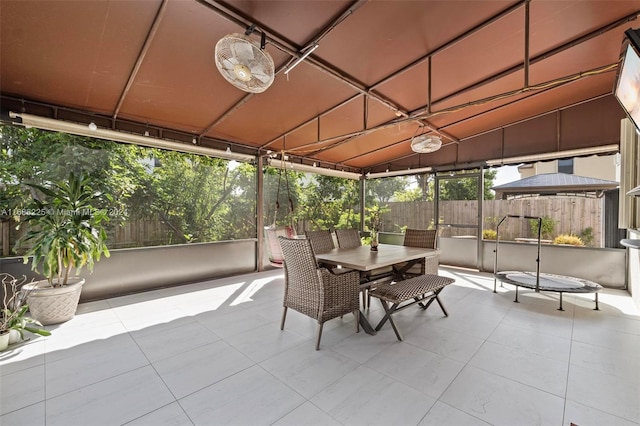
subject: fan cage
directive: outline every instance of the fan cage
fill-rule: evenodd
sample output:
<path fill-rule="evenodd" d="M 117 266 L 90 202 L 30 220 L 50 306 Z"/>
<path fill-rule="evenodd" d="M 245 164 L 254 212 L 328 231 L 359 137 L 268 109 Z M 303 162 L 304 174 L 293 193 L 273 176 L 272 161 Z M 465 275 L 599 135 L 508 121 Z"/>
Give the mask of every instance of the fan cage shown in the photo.
<path fill-rule="evenodd" d="M 274 64 L 273 60 L 268 52 L 261 49 L 259 45 L 242 35 L 235 33 L 221 38 L 217 43 L 215 47 L 215 60 L 216 66 L 223 78 L 236 87 L 244 91 L 252 93 L 262 93 L 274 82 Z M 232 47 L 233 43 L 246 43 L 251 46 L 253 58 L 252 62 L 260 64 L 264 70 L 264 74 L 269 78 L 266 82 L 259 79 L 252 75 L 250 79 L 246 81 L 239 79 L 234 72 L 233 69 L 225 68 L 224 61 L 233 64 L 232 59 L 240 64 L 250 68 L 248 63 L 244 63 L 235 56 Z"/>

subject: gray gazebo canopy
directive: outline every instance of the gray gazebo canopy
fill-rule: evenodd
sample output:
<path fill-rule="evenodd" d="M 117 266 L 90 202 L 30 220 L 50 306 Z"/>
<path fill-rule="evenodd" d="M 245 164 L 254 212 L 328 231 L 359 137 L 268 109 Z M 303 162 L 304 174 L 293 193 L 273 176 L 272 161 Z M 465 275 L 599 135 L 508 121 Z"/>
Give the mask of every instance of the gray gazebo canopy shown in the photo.
<path fill-rule="evenodd" d="M 618 188 L 619 182 L 561 173 L 549 173 L 536 175 L 501 185 L 495 186 L 491 188 L 496 192 L 496 199 L 506 199 L 510 197 L 522 196 L 545 195 L 572 194 L 580 194 L 586 196 L 600 196 L 605 191 Z"/>

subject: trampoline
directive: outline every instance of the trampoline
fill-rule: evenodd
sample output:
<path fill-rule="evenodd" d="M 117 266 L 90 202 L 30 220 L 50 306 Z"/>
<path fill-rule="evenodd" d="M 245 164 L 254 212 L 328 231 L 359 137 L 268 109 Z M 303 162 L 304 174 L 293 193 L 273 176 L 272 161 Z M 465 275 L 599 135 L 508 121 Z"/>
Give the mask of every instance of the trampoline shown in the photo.
<path fill-rule="evenodd" d="M 585 279 L 574 277 L 540 272 L 541 229 L 542 217 L 525 216 L 505 215 L 498 224 L 496 230 L 496 241 L 494 271 L 494 293 L 497 293 L 496 285 L 498 281 L 516 286 L 514 302 L 519 303 L 518 296 L 518 288 L 521 287 L 532 289 L 537 292 L 544 291 L 555 292 L 559 293 L 559 306 L 558 310 L 563 311 L 563 293 L 595 293 L 595 310 L 599 310 L 598 299 L 598 293 L 602 291 L 602 286 L 594 282 Z M 536 272 L 526 271 L 498 271 L 499 226 L 509 217 L 513 218 L 530 219 L 538 220 L 538 228 L 536 268 Z"/>

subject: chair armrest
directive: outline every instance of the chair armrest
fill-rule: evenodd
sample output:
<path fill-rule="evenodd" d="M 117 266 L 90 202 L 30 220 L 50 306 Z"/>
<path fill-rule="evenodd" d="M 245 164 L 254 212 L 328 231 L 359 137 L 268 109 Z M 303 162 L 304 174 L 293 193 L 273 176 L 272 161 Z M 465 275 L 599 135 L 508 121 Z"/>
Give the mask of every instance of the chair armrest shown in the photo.
<path fill-rule="evenodd" d="M 353 288 L 357 294 L 358 291 L 358 287 L 360 283 L 360 272 L 352 270 L 344 273 L 336 274 L 325 268 L 318 268 L 318 274 L 324 288 L 335 287 Z"/>

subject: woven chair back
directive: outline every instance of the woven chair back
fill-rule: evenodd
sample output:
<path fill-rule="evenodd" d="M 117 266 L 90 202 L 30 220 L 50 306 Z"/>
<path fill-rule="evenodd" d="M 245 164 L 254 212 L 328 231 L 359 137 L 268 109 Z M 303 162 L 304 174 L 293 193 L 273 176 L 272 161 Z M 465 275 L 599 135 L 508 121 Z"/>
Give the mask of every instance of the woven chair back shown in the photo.
<path fill-rule="evenodd" d="M 355 229 L 336 229 L 335 231 L 339 248 L 353 248 L 361 246 L 361 241 L 359 231 Z"/>
<path fill-rule="evenodd" d="M 336 247 L 335 246 L 332 235 L 330 230 L 320 230 L 316 231 L 305 231 L 306 238 L 310 241 L 313 248 L 314 253 L 319 254 L 328 252 Z"/>
<path fill-rule="evenodd" d="M 410 229 L 406 229 L 405 233 L 404 242 L 403 246 L 436 249 L 437 234 L 437 230 L 428 230 Z"/>

